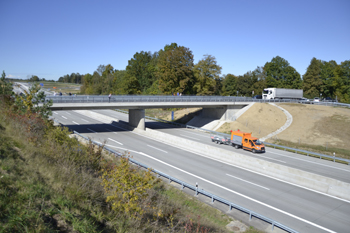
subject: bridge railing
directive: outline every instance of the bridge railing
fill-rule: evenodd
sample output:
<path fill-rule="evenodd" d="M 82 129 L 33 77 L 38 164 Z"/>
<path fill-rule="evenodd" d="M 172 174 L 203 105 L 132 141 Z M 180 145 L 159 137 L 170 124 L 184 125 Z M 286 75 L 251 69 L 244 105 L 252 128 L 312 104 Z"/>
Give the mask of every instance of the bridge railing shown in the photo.
<path fill-rule="evenodd" d="M 129 157 L 130 162 L 138 166 L 151 171 L 158 177 L 163 177 L 169 181 L 169 183 L 174 182 L 181 185 L 182 189 L 187 188 L 191 190 L 195 191 L 197 197 L 200 194 L 206 197 L 212 198 L 211 199 L 212 204 L 216 201 L 225 204 L 229 207 L 229 212 L 234 208 L 249 215 L 249 221 L 254 217 L 268 223 L 272 225 L 272 232 L 275 227 L 279 228 L 287 232 L 294 233 L 299 233 L 293 229 L 263 215 L 257 213 L 241 206 L 229 201 L 197 187 L 198 186 L 191 185 L 167 174 L 152 168 Z M 75 134 L 89 141 L 98 146 L 102 146 L 102 144 L 94 141 L 82 135 L 75 131 L 74 130 L 74 134 Z M 117 151 L 115 151 L 105 146 L 104 145 L 104 149 L 110 153 L 120 157 L 124 155 Z"/>
<path fill-rule="evenodd" d="M 55 103 L 95 103 L 102 102 L 106 103 L 111 102 L 111 103 L 124 102 L 297 102 L 297 100 L 269 100 L 255 99 L 248 97 L 221 96 L 136 96 L 132 95 L 128 96 L 113 96 L 110 98 L 107 96 L 83 96 L 77 95 L 79 96 L 46 96 L 46 101 L 51 100 Z"/>

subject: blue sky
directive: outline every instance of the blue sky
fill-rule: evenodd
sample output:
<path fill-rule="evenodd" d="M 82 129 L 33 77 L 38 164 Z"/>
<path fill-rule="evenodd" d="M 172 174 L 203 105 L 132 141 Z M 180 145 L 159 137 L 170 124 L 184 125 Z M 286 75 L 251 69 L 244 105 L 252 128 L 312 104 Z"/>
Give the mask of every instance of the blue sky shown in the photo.
<path fill-rule="evenodd" d="M 85 74 L 94 72 L 100 64 L 110 64 L 116 69 L 123 70 L 136 52 L 145 51 L 155 52 L 174 42 L 179 45 L 187 47 L 193 52 L 196 64 L 206 53 L 215 56 L 218 64 L 222 67 L 222 74 L 240 75 L 253 70 L 258 66 L 262 66 L 276 56 L 280 56 L 285 59 L 303 76 L 313 56 L 324 61 L 334 60 L 338 63 L 350 59 L 350 0 L 302 0 L 254 0 L 199 1 L 195 0 L 161 1 L 108 1 L 98 0 L 94 1 L 62 0 L 57 1 L 15 0 L 0 0 L 0 73 L 4 69 L 8 77 L 26 78 L 30 75 L 36 75 L 41 78 L 57 80 L 60 76 L 73 73 Z"/>

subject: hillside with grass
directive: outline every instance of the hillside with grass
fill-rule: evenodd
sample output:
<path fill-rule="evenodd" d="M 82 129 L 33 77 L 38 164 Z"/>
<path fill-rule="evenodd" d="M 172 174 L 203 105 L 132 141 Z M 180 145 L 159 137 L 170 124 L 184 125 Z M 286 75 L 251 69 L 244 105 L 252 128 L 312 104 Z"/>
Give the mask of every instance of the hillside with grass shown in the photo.
<path fill-rule="evenodd" d="M 118 157 L 104 153 L 103 147 L 96 147 L 91 142 L 81 143 L 72 136 L 66 127 L 54 127 L 52 123 L 35 112 L 30 107 L 16 106 L 14 101 L 8 98 L 2 98 L 0 104 L 0 232 L 231 232 L 225 227 L 233 220 L 221 212 L 203 203 L 158 179 L 149 172 L 133 166 L 128 163 L 128 154 Z M 259 232 L 250 228 L 247 232 Z"/>

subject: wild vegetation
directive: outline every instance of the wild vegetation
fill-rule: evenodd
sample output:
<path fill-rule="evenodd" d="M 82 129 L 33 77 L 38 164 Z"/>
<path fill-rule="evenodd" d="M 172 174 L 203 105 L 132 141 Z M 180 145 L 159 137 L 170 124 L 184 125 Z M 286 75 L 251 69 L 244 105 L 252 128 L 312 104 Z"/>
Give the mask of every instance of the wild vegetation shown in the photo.
<path fill-rule="evenodd" d="M 0 232 L 156 232 L 227 232 L 224 226 L 230 222 L 230 218 L 215 209 L 197 201 L 178 190 L 166 185 L 147 171 L 143 171 L 133 166 L 128 163 L 128 155 L 118 158 L 104 154 L 103 147 L 96 147 L 91 143 L 81 144 L 75 138 L 71 138 L 68 129 L 63 127 L 54 127 L 52 122 L 48 120 L 47 108 L 37 109 L 35 104 L 28 103 L 31 97 L 39 102 L 45 97 L 40 94 L 35 96 L 31 94 L 35 92 L 37 87 L 33 87 L 25 97 L 14 99 L 9 95 L 0 95 Z M 249 232 L 257 232 L 252 228 Z"/>

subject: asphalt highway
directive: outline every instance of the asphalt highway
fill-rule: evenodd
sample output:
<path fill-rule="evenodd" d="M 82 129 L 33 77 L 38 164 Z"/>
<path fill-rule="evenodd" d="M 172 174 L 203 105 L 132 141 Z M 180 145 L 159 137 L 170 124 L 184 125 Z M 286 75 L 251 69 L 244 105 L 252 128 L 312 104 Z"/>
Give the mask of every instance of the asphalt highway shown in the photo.
<path fill-rule="evenodd" d="M 307 156 L 268 147 L 266 147 L 266 153 L 254 153 L 240 149 L 238 150 L 231 146 L 213 143 L 210 139 L 210 134 L 190 129 L 173 127 L 175 126 L 164 123 L 146 120 L 146 127 L 179 137 L 194 141 L 224 149 L 237 152 L 249 156 L 254 157 L 275 163 L 291 167 L 338 180 L 345 182 L 350 183 L 350 166 L 348 165 L 328 161 L 313 157 L 307 157 Z M 93 111 L 102 114 L 124 121 L 126 124 L 128 121 L 128 114 L 110 110 L 95 110 Z"/>
<path fill-rule="evenodd" d="M 105 142 L 107 146 L 121 152 L 127 151 L 138 161 L 192 185 L 198 183 L 200 188 L 279 222 L 300 232 L 348 232 L 350 225 L 349 219 L 350 215 L 350 202 L 319 193 L 251 172 L 241 168 L 207 158 L 187 150 L 180 149 L 175 146 L 168 145 L 124 129 L 122 122 L 116 126 L 103 123 L 98 120 L 77 113 L 73 111 L 58 111 L 53 113 L 53 117 L 69 128 L 100 142 Z M 185 134 L 182 129 L 169 129 L 174 132 L 201 140 L 206 140 L 201 133 L 190 131 Z M 96 111 L 105 114 L 116 114 L 112 111 L 104 111 Z M 164 126 L 159 126 L 160 130 L 170 130 Z M 157 125 L 153 122 L 147 122 L 146 127 L 150 124 Z M 127 121 L 127 115 L 123 114 L 126 119 L 116 118 Z M 239 153 L 247 153 L 241 149 Z M 249 156 L 258 156 L 248 153 Z"/>

